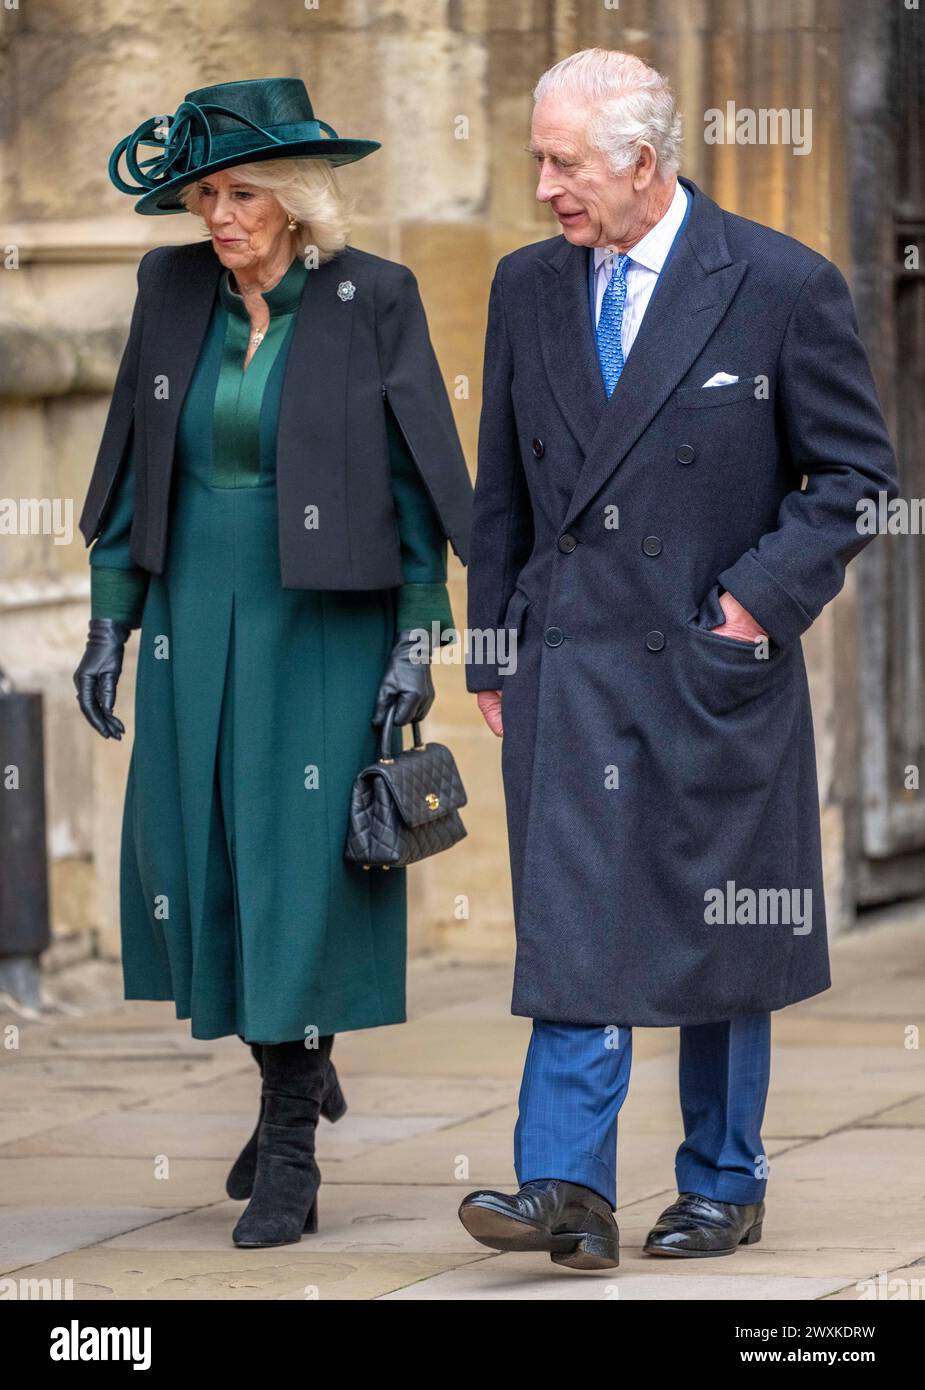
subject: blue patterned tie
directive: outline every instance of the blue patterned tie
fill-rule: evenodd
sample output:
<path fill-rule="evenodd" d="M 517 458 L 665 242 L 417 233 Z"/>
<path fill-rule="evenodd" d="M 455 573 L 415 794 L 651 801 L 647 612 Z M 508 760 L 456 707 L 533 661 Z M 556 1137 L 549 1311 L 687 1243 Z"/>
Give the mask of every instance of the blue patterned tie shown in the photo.
<path fill-rule="evenodd" d="M 614 258 L 611 276 L 603 296 L 596 332 L 597 349 L 607 396 L 611 396 L 624 367 L 624 358 L 621 339 L 622 323 L 627 291 L 626 266 L 630 258 L 627 253 Z"/>

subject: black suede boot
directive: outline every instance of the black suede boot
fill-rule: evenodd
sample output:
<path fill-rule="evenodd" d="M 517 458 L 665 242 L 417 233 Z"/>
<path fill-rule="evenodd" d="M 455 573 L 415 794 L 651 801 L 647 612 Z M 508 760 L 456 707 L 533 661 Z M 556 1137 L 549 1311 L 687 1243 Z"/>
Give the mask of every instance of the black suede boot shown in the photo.
<path fill-rule="evenodd" d="M 261 1093 L 260 1109 L 255 1129 L 230 1169 L 226 1182 L 226 1191 L 229 1197 L 238 1200 L 249 1198 L 252 1192 L 256 1166 L 259 1131 L 264 1111 L 263 1097 Z M 329 1059 L 324 1092 L 320 1113 L 333 1124 L 346 1113 L 347 1105 L 333 1061 Z M 248 1043 L 263 1076 L 262 1043 Z"/>
<path fill-rule="evenodd" d="M 252 1198 L 233 1231 L 234 1245 L 251 1248 L 299 1242 L 303 1231 L 317 1230 L 317 1192 L 322 1178 L 315 1159 L 315 1135 L 325 1084 L 332 1037 L 328 1035 L 319 1038 L 317 1048 L 307 1048 L 302 1041 L 263 1045 L 263 1116 L 259 1131 L 257 1159 Z"/>

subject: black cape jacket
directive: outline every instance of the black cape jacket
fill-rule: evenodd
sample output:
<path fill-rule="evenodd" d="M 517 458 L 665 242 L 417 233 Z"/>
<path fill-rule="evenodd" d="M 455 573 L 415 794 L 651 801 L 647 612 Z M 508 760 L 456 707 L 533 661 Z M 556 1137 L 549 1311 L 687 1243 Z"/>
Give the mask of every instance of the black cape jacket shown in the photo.
<path fill-rule="evenodd" d="M 309 274 L 297 316 L 282 387 L 277 444 L 277 487 L 282 588 L 344 590 L 389 588 L 403 583 L 400 540 L 390 482 L 386 410 L 392 408 L 452 548 L 464 565 L 468 559 L 472 488 L 414 275 L 401 265 L 349 247 Z M 127 450 L 135 443 L 137 475 L 130 553 L 134 562 L 153 573 L 162 573 L 166 556 L 171 479 L 178 420 L 212 310 L 221 265 L 209 242 L 150 250 L 139 263 L 137 298 L 108 416 L 79 524 L 88 547 L 101 532 Z"/>

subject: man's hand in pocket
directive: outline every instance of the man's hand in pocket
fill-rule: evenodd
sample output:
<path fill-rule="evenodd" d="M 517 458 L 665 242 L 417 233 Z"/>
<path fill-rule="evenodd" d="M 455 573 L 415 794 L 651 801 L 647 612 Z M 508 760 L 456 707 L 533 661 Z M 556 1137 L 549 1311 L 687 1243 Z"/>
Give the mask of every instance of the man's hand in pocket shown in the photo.
<path fill-rule="evenodd" d="M 769 637 L 748 611 L 734 597 L 730 592 L 725 591 L 718 597 L 727 621 L 721 625 L 711 629 L 712 634 L 756 641 Z"/>

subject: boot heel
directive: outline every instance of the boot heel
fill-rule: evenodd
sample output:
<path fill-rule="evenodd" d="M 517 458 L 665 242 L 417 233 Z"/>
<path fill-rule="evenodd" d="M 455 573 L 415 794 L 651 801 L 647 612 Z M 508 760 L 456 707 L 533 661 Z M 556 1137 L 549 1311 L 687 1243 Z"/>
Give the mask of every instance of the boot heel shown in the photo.
<path fill-rule="evenodd" d="M 753 1226 L 750 1230 L 742 1239 L 739 1243 L 749 1245 L 754 1244 L 760 1241 L 762 1233 L 762 1227 L 763 1223 L 760 1222 Z"/>
<path fill-rule="evenodd" d="M 321 1109 L 321 1114 L 331 1123 L 337 1122 L 347 1112 L 347 1103 L 338 1082 L 325 1096 Z"/>
<path fill-rule="evenodd" d="M 555 1252 L 551 1254 L 551 1261 L 558 1265 L 578 1269 L 599 1269 L 619 1266 L 619 1244 L 618 1240 L 604 1236 L 588 1234 L 581 1237 L 572 1252 Z"/>
<path fill-rule="evenodd" d="M 317 1193 L 308 1212 L 303 1230 L 307 1233 L 317 1233 L 318 1225 L 317 1200 Z"/>

